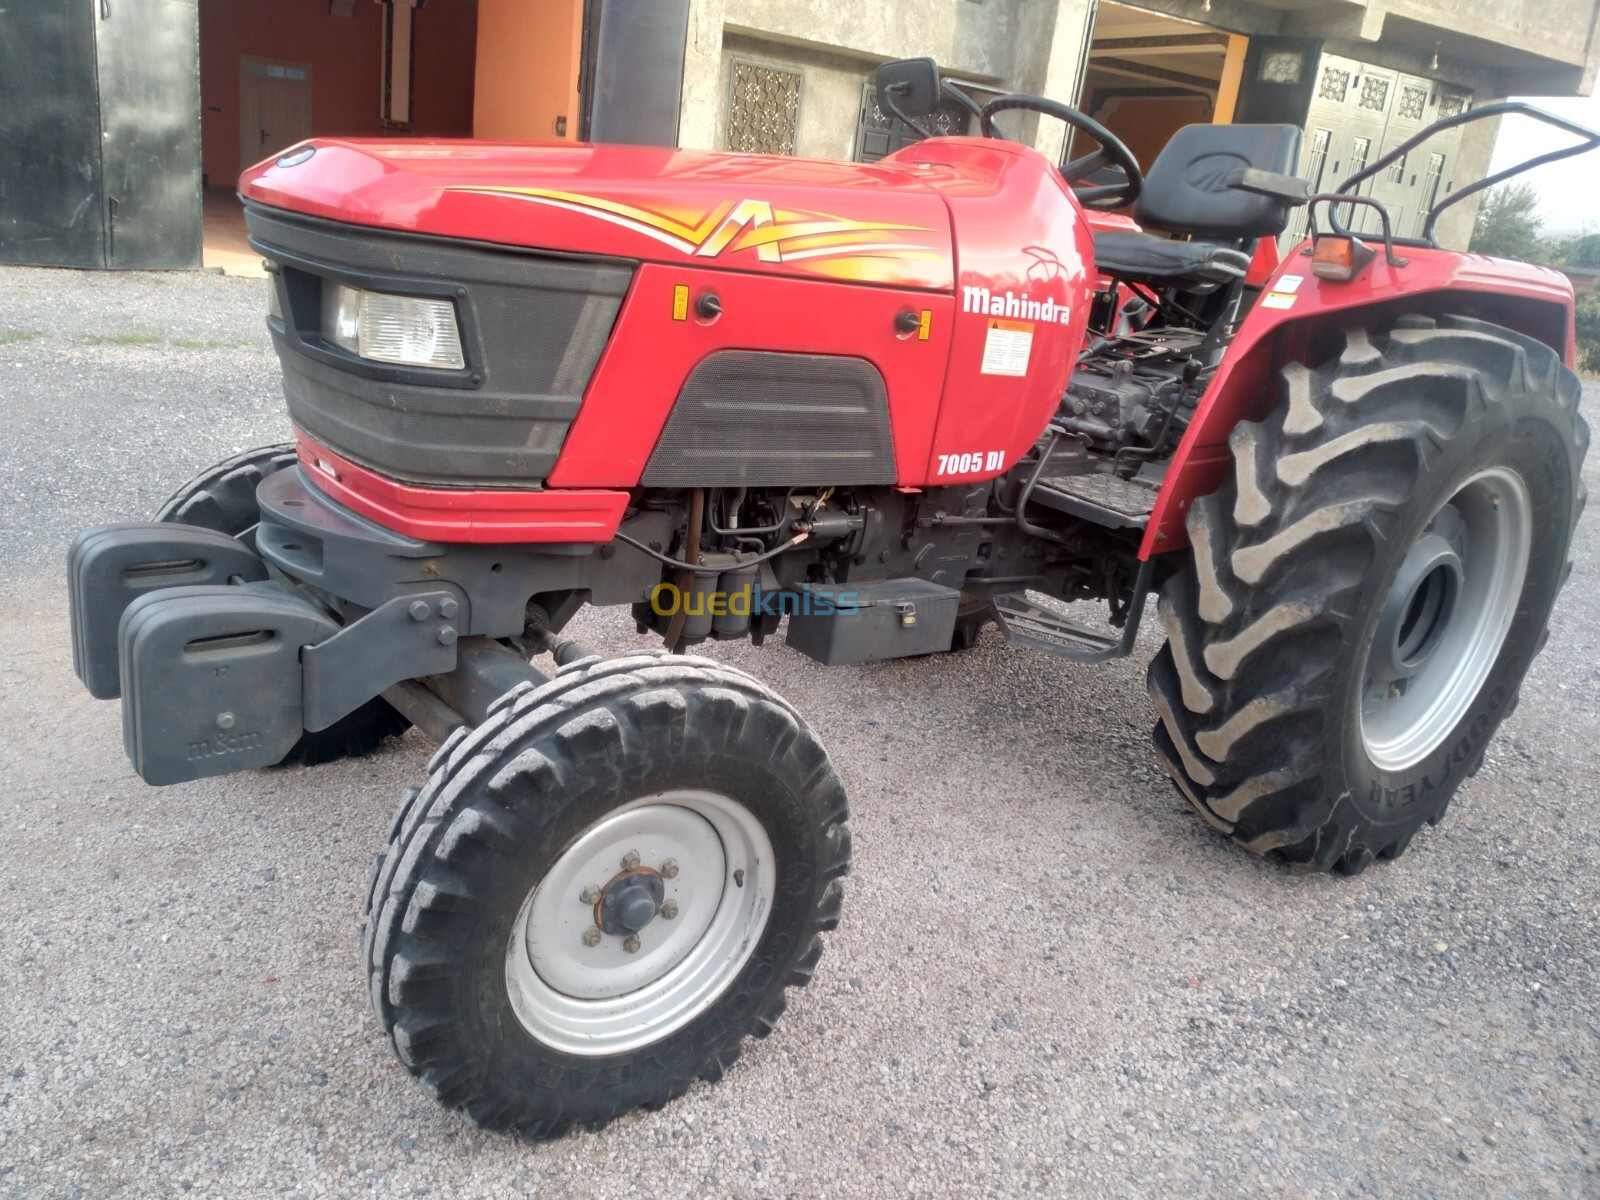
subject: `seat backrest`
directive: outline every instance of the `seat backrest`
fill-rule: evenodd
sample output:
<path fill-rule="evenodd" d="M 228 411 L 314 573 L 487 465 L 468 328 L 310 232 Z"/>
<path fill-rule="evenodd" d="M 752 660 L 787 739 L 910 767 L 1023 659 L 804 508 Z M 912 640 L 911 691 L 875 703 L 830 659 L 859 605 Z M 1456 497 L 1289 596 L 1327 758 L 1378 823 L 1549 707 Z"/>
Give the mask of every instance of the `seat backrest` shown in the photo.
<path fill-rule="evenodd" d="M 1302 135 L 1300 128 L 1286 124 L 1232 125 L 1192 124 L 1178 129 L 1147 172 L 1142 191 L 1132 210 L 1136 220 L 1147 227 L 1219 240 L 1245 240 L 1281 234 L 1287 226 L 1291 206 L 1284 201 L 1227 186 L 1228 175 L 1240 168 L 1249 167 L 1281 174 L 1294 174 L 1298 166 Z"/>

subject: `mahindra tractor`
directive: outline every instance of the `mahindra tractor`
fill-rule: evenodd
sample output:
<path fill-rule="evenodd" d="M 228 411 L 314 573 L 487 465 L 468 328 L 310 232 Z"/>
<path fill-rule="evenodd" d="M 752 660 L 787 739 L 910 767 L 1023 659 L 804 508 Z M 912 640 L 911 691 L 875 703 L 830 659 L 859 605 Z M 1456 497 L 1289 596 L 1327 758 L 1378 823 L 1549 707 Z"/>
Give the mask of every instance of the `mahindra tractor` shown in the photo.
<path fill-rule="evenodd" d="M 413 725 L 439 746 L 397 810 L 367 888 L 361 954 L 376 1014 L 406 1069 L 480 1125 L 541 1137 L 666 1102 L 723 1071 L 814 973 L 852 860 L 846 795 L 827 752 L 794 707 L 740 669 L 688 652 L 710 640 L 773 638 L 833 666 L 962 650 L 991 622 L 1013 643 L 1084 665 L 1130 655 L 1152 594 L 1163 645 L 1148 668 L 1156 758 L 1200 819 L 1248 850 L 1312 870 L 1354 873 L 1401 854 L 1478 767 L 1544 638 L 1585 496 L 1571 287 L 1555 271 L 1441 249 L 1433 233 L 1442 208 L 1513 172 L 1455 190 L 1404 238 L 1362 187 L 1441 127 L 1518 112 L 1564 128 L 1587 151 L 1600 135 L 1513 102 L 1451 116 L 1322 195 L 1296 176 L 1302 133 L 1292 125 L 1195 125 L 1179 130 L 1146 171 L 1114 134 L 1071 106 L 1023 94 L 979 104 L 923 58 L 882 68 L 880 102 L 913 129 L 951 96 L 970 112 L 976 136 L 925 137 L 873 164 L 608 145 L 313 139 L 243 174 L 249 236 L 269 271 L 268 316 L 295 440 L 218 463 L 180 490 L 151 523 L 102 525 L 81 533 L 69 551 L 74 667 L 94 697 L 120 697 L 126 753 L 150 785 L 363 754 Z M 562 632 L 585 605 L 627 606 L 647 647 L 603 658 Z M 1063 120 L 1086 150 L 1061 165 L 1002 135 L 1042 116 Z M 1312 236 L 1280 260 L 1276 240 L 1308 204 Z"/>

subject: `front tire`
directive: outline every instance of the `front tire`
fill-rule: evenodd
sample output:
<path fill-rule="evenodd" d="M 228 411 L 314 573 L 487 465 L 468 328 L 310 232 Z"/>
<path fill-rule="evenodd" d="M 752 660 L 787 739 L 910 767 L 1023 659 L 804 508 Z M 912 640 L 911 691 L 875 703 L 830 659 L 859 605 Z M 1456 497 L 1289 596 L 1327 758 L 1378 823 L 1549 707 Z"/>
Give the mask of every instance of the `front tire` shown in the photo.
<path fill-rule="evenodd" d="M 434 756 L 425 788 L 406 797 L 374 873 L 362 937 L 374 1007 L 402 1063 L 448 1105 L 484 1127 L 549 1138 L 577 1124 L 595 1128 L 638 1106 L 657 1108 L 686 1091 L 696 1076 L 714 1081 L 734 1061 L 746 1036 L 770 1033 L 785 1005 L 785 988 L 807 984 L 822 952 L 821 933 L 837 925 L 850 852 L 846 799 L 826 753 L 790 707 L 747 675 L 702 659 L 641 654 L 567 669 L 548 685 L 509 692 L 477 730 L 455 734 Z"/>
<path fill-rule="evenodd" d="M 1161 591 L 1160 611 L 1169 639 L 1150 667 L 1149 687 L 1161 719 L 1154 732 L 1155 749 L 1183 796 L 1212 825 L 1250 850 L 1314 869 L 1356 873 L 1379 857 L 1396 858 L 1423 825 L 1438 822 L 1461 782 L 1479 769 L 1489 737 L 1515 706 L 1523 677 L 1546 636 L 1549 613 L 1569 568 L 1572 532 L 1585 496 L 1579 473 L 1589 434 L 1577 411 L 1582 387 L 1548 347 L 1509 330 L 1465 318 L 1406 318 L 1384 335 L 1348 330 L 1343 352 L 1312 368 L 1294 362 L 1282 370 L 1283 402 L 1263 423 L 1242 422 L 1231 434 L 1234 476 L 1194 505 L 1187 518 L 1192 554 Z"/>
<path fill-rule="evenodd" d="M 261 517 L 255 491 L 264 478 L 297 462 L 294 443 L 281 443 L 249 450 L 210 467 L 180 487 L 158 510 L 155 521 L 195 525 L 244 541 L 254 549 L 254 534 Z M 314 766 L 342 759 L 363 757 L 376 751 L 386 740 L 404 734 L 411 723 L 380 697 L 374 697 L 324 730 L 305 732 L 278 765 Z"/>

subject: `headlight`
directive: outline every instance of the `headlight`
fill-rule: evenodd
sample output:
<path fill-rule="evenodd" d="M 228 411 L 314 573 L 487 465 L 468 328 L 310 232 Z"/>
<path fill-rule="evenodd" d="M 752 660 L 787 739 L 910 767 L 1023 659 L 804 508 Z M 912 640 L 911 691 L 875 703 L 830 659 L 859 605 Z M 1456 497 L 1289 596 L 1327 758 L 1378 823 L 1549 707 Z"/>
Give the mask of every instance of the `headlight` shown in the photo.
<path fill-rule="evenodd" d="M 444 369 L 462 369 L 465 364 L 453 305 L 450 301 L 392 295 L 367 291 L 328 280 L 323 284 L 321 333 L 324 340 L 360 357 L 375 361 Z"/>

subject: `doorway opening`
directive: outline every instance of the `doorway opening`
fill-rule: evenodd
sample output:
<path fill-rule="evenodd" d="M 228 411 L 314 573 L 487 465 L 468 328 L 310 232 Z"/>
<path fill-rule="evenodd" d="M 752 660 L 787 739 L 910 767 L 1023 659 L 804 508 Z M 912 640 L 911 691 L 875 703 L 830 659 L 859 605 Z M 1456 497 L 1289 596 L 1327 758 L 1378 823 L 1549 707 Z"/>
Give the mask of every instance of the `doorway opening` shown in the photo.
<path fill-rule="evenodd" d="M 472 137 L 480 0 L 384 0 L 199 0 L 201 161 L 203 179 L 204 265 L 237 274 L 260 274 L 259 256 L 250 251 L 235 187 L 239 172 L 310 136 L 379 137 Z"/>
<path fill-rule="evenodd" d="M 1194 123 L 1231 123 L 1238 95 L 1248 41 L 1245 36 L 1107 0 L 1102 0 L 1097 9 L 1080 107 L 1123 140 L 1146 170 L 1179 127 Z"/>
<path fill-rule="evenodd" d="M 240 67 L 240 171 L 313 135 L 311 69 L 309 64 L 287 63 L 243 56 Z"/>

